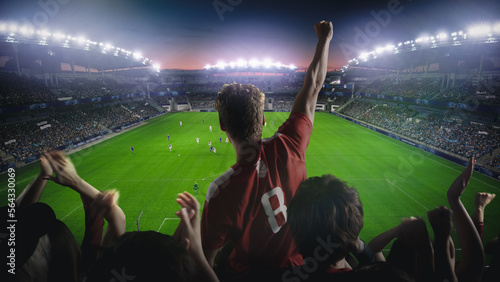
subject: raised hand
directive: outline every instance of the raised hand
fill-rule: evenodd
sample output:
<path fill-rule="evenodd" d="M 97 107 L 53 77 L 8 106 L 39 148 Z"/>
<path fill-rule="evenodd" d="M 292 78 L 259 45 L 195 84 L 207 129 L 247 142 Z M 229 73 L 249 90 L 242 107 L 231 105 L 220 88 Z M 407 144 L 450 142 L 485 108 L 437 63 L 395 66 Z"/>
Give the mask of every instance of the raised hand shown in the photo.
<path fill-rule="evenodd" d="M 57 150 L 53 150 L 42 154 L 48 161 L 55 174 L 55 177 L 51 174 L 43 177 L 42 179 L 51 180 L 63 186 L 69 187 L 74 189 L 78 183 L 81 179 L 78 175 L 74 166 L 70 159 L 62 152 Z"/>
<path fill-rule="evenodd" d="M 52 176 L 53 174 L 53 170 L 49 162 L 46 157 L 42 154 L 40 158 L 40 174 L 42 177 L 47 176 Z"/>
<path fill-rule="evenodd" d="M 496 194 L 492 194 L 484 192 L 477 192 L 475 196 L 475 204 L 476 208 L 483 208 L 489 204 L 496 196 Z"/>
<path fill-rule="evenodd" d="M 316 36 L 317 34 L 319 40 L 326 40 L 328 41 L 332 39 L 333 35 L 333 26 L 331 22 L 322 21 L 314 25 Z"/>
<path fill-rule="evenodd" d="M 447 193 L 448 199 L 459 199 L 460 197 L 463 193 L 468 185 L 473 172 L 473 170 L 475 163 L 475 159 L 472 157 L 469 161 L 467 168 L 457 177 L 450 187 Z"/>
<path fill-rule="evenodd" d="M 427 215 L 430 223 L 435 233 L 435 237 L 444 238 L 448 238 L 453 230 L 453 224 L 452 222 L 453 218 L 453 214 L 451 210 L 444 206 L 440 206 L 435 208 L 434 210 L 428 211 Z"/>
<path fill-rule="evenodd" d="M 201 241 L 201 231 L 199 213 L 200 215 L 200 204 L 190 193 L 184 192 L 185 193 L 178 194 L 177 203 L 182 207 L 181 210 L 176 212 L 176 215 L 182 220 L 174 237 L 184 244 L 190 253 L 193 255 L 196 255 L 191 252 L 200 252 L 203 256 Z"/>

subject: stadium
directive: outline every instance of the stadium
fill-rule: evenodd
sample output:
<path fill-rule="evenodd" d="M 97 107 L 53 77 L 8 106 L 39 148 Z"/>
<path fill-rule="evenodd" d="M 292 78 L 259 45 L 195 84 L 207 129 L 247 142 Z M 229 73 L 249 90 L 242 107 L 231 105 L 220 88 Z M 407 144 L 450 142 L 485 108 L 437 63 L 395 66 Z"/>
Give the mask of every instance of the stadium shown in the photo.
<path fill-rule="evenodd" d="M 263 138 L 272 137 L 289 116 L 297 94 L 304 85 L 307 68 L 265 59 L 200 62 L 198 69 L 165 68 L 148 55 L 88 38 L 27 26 L 20 23 L 0 22 L 0 196 L 5 206 L 9 204 L 10 179 L 15 178 L 16 198 L 40 172 L 40 158 L 44 152 L 55 149 L 69 155 L 80 177 L 101 191 L 114 189 L 120 193 L 119 205 L 126 215 L 126 231 L 152 231 L 172 235 L 179 224 L 177 195 L 185 191 L 194 194 L 193 183 L 200 184 L 195 197 L 203 206 L 211 183 L 236 162 L 235 150 L 221 128 L 215 106 L 217 94 L 225 84 L 237 83 L 254 85 L 265 94 Z M 477 192 L 498 193 L 500 188 L 500 27 L 498 23 L 481 24 L 446 33 L 442 32 L 415 38 L 398 38 L 401 43 L 375 46 L 353 58 L 340 68 L 329 68 L 317 99 L 314 127 L 307 152 L 307 176 L 335 175 L 357 189 L 364 211 L 364 227 L 359 236 L 366 242 L 401 223 L 401 219 L 410 216 L 423 217 L 430 231 L 427 213 L 438 206 L 447 205 L 446 190 L 463 170 L 472 156 L 476 159 L 473 176 L 462 198 L 464 205 L 472 215 Z M 86 214 L 80 196 L 70 189 L 49 181 L 39 201 L 49 204 L 58 219 L 68 226 L 78 243 L 84 239 Z M 498 199 L 489 204 L 484 216 L 483 244 L 498 236 L 500 217 L 500 203 Z M 458 261 L 463 257 L 457 232 L 451 232 Z M 386 256 L 393 244 L 388 244 L 382 251 Z M 492 257 L 486 257 L 487 266 Z"/>

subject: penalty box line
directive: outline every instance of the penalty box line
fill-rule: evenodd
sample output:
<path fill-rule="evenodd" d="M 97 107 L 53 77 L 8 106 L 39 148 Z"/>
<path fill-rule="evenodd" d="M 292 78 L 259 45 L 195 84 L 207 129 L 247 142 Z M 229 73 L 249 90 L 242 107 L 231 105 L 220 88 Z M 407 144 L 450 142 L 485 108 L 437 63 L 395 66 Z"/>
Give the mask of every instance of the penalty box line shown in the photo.
<path fill-rule="evenodd" d="M 166 220 L 180 220 L 180 218 L 164 218 L 163 222 L 162 223 L 158 229 L 157 232 L 159 232 L 164 224 Z"/>
<path fill-rule="evenodd" d="M 62 221 L 70 215 L 79 208 L 83 206 L 83 204 L 78 205 L 75 209 L 74 209 L 71 211 L 60 220 Z M 103 190 L 110 186 L 117 181 L 115 180 L 113 180 L 113 181 L 104 187 L 103 187 L 102 191 Z"/>

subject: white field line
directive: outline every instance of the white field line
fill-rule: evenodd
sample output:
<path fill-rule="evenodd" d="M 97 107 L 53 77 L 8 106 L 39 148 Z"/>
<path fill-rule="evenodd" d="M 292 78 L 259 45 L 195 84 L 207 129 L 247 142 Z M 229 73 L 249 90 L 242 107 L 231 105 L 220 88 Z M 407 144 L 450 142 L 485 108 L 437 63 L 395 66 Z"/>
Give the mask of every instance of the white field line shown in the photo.
<path fill-rule="evenodd" d="M 429 211 L 429 209 L 427 208 L 414 198 L 406 192 L 390 181 L 388 180 L 386 181 L 389 183 L 399 190 L 410 198 L 417 203 L 427 211 Z"/>
<path fill-rule="evenodd" d="M 160 226 L 157 231 L 158 232 L 160 231 L 163 225 L 166 220 L 180 220 L 180 218 L 165 218 Z"/>
<path fill-rule="evenodd" d="M 67 217 L 70 215 L 79 208 L 83 206 L 83 204 L 81 204 L 78 206 L 62 218 L 61 221 L 62 221 Z M 113 181 L 104 187 L 103 189 L 105 189 L 111 185 L 115 182 L 117 181 L 115 180 L 113 180 Z"/>
<path fill-rule="evenodd" d="M 78 206 L 62 218 L 61 221 L 62 221 L 67 217 L 70 215 L 79 208 L 83 206 L 83 204 L 81 204 Z"/>

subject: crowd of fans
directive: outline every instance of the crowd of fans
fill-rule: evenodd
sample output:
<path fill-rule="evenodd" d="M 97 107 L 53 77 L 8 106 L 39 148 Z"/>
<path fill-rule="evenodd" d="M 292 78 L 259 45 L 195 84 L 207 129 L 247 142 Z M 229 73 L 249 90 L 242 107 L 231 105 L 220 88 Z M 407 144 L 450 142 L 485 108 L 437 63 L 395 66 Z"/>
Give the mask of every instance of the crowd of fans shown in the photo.
<path fill-rule="evenodd" d="M 498 81 L 483 81 L 479 83 L 479 87 L 470 81 L 462 81 L 456 82 L 457 86 L 450 87 L 445 89 L 442 88 L 441 78 L 430 78 L 401 80 L 397 81 L 394 79 L 387 78 L 383 79 L 377 79 L 367 84 L 358 84 L 356 92 L 368 94 L 383 95 L 421 99 L 460 103 L 496 105 L 500 105 L 500 90 L 498 86 Z M 348 91 L 339 88 L 334 91 Z"/>
<path fill-rule="evenodd" d="M 156 95 L 158 96 L 153 96 L 152 99 L 156 101 L 158 104 L 163 105 L 170 105 L 172 99 L 172 95 L 162 95 L 164 96 Z"/>
<path fill-rule="evenodd" d="M 434 78 L 426 78 L 419 80 L 414 78 L 412 79 L 396 81 L 387 77 L 386 79 L 378 79 L 367 85 L 362 85 L 355 91 L 368 94 L 376 94 L 394 96 L 411 98 L 422 99 L 431 99 L 439 92 L 441 85 L 441 80 Z"/>
<path fill-rule="evenodd" d="M 215 99 L 217 95 L 216 93 L 209 93 L 203 92 L 205 93 L 189 93 L 187 96 L 192 109 L 201 110 L 212 110 L 214 109 Z"/>
<path fill-rule="evenodd" d="M 5 107 L 18 105 L 42 103 L 49 102 L 57 100 L 57 96 L 50 91 L 42 82 L 35 78 L 31 78 L 23 76 L 18 76 L 17 74 L 5 72 L 0 72 L 0 108 Z"/>
<path fill-rule="evenodd" d="M 9 155 L 13 156 L 17 162 L 21 162 L 30 157 L 38 155 L 44 151 L 64 146 L 68 146 L 96 136 L 101 135 L 114 129 L 134 123 L 151 116 L 158 114 L 158 110 L 142 101 L 131 101 L 109 105 L 96 105 L 93 107 L 77 110 L 65 112 L 50 112 L 49 116 L 45 118 L 18 123 L 0 126 L 0 149 Z M 8 142 L 12 140 L 16 140 L 13 142 Z"/>
<path fill-rule="evenodd" d="M 31 78 L 7 72 L 0 72 L 0 82 L 2 86 L 0 89 L 0 108 L 3 107 L 44 103 L 57 101 L 58 98 L 65 98 L 78 99 L 91 98 L 129 94 L 140 93 L 145 92 L 137 84 L 125 83 L 119 83 L 115 80 L 111 79 L 97 80 L 91 80 L 84 78 L 60 79 L 58 88 L 52 91 L 39 79 L 32 77 Z"/>
<path fill-rule="evenodd" d="M 415 118 L 417 112 L 406 107 L 384 106 L 365 100 L 356 99 L 341 110 L 340 113 L 344 114 L 391 131 L 439 148 L 468 158 L 473 157 L 477 158 L 490 153 L 498 147 L 500 143 L 500 131 L 498 128 L 475 122 L 458 120 L 448 118 L 443 114 L 430 114 L 423 118 L 418 120 Z"/>

